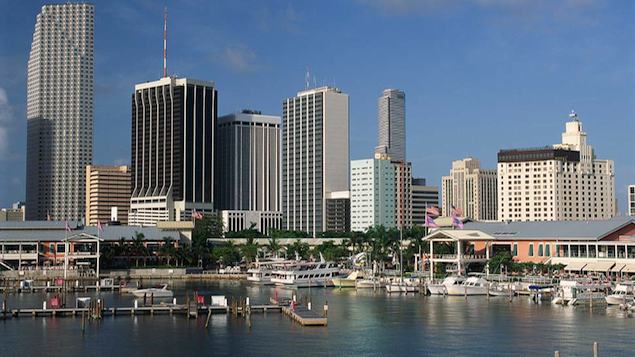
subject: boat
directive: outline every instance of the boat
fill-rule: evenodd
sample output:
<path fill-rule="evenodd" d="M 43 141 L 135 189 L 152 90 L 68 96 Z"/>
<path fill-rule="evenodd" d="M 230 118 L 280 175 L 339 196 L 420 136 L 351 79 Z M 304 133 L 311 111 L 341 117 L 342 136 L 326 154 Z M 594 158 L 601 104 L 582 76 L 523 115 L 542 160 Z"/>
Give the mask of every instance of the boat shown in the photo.
<path fill-rule="evenodd" d="M 383 287 L 383 284 L 376 278 L 372 278 L 368 279 L 360 279 L 356 280 L 356 289 L 374 289 Z"/>
<path fill-rule="evenodd" d="M 419 286 L 416 285 L 406 281 L 395 281 L 397 282 L 386 283 L 385 288 L 387 293 L 414 293 L 419 292 Z"/>
<path fill-rule="evenodd" d="M 447 289 L 447 295 L 456 296 L 462 296 L 469 295 L 467 296 L 478 295 L 487 295 L 489 287 L 489 282 L 482 278 L 477 276 L 469 276 L 465 281 L 460 284 L 451 285 L 446 287 Z"/>
<path fill-rule="evenodd" d="M 598 282 L 587 278 L 583 278 L 581 279 L 561 280 L 559 285 L 556 290 L 555 296 L 552 300 L 553 304 L 569 305 L 590 304 L 601 304 L 606 303 L 606 294 L 603 292 L 610 287 L 607 283 Z"/>
<path fill-rule="evenodd" d="M 131 282 L 122 282 L 119 289 L 120 293 L 125 294 L 129 294 L 139 289 L 139 283 L 137 282 L 134 284 L 129 283 Z"/>
<path fill-rule="evenodd" d="M 633 303 L 635 300 L 635 293 L 633 283 L 629 281 L 630 282 L 626 282 L 618 283 L 615 288 L 611 294 L 605 297 L 606 303 L 609 305 L 617 305 Z"/>
<path fill-rule="evenodd" d="M 334 277 L 332 280 L 333 286 L 337 288 L 355 288 L 356 286 L 357 280 L 361 280 L 361 276 L 359 271 L 354 271 L 345 277 Z"/>
<path fill-rule="evenodd" d="M 173 298 L 173 292 L 167 289 L 168 284 L 164 284 L 160 287 L 156 287 L 143 289 L 138 289 L 131 292 L 135 297 L 142 298 L 144 297 L 149 298 Z"/>
<path fill-rule="evenodd" d="M 429 290 L 431 295 L 447 295 L 447 286 L 458 285 L 465 281 L 465 277 L 453 275 L 444 278 L 442 282 L 438 283 L 432 283 L 427 285 L 428 290 Z"/>
<path fill-rule="evenodd" d="M 271 259 L 262 261 L 258 260 L 254 263 L 253 267 L 247 270 L 247 281 L 253 284 L 268 285 L 273 285 L 273 282 L 271 282 L 271 278 L 274 270 L 281 268 L 287 265 L 293 265 L 297 263 L 297 261 L 286 260 L 282 259 L 275 258 Z"/>
<path fill-rule="evenodd" d="M 507 283 L 501 282 L 491 282 L 488 291 L 489 296 L 509 296 L 514 294 L 514 289 L 512 289 L 512 284 L 508 282 Z"/>
<path fill-rule="evenodd" d="M 317 287 L 323 286 L 324 287 L 333 285 L 332 279 L 339 274 L 340 268 L 333 262 L 326 262 L 321 253 L 319 262 L 299 262 L 296 264 L 282 267 L 273 271 L 271 278 L 271 282 L 278 286 L 294 288 Z"/>

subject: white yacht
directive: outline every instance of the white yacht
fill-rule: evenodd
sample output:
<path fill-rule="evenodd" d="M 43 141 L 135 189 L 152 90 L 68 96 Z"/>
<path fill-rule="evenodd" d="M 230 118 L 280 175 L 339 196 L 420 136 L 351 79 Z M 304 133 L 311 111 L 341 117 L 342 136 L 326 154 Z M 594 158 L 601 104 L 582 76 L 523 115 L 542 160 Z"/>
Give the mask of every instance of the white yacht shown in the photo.
<path fill-rule="evenodd" d="M 419 287 L 415 284 L 408 281 L 397 281 L 391 282 L 385 285 L 386 292 L 391 293 L 415 293 L 419 291 Z"/>
<path fill-rule="evenodd" d="M 618 283 L 612 293 L 605 298 L 608 305 L 617 305 L 624 304 L 633 303 L 635 299 L 635 293 L 633 283 L 629 281 L 626 282 Z"/>
<path fill-rule="evenodd" d="M 476 276 L 470 276 L 465 281 L 460 284 L 457 284 L 446 286 L 447 291 L 447 295 L 460 296 L 469 295 L 467 296 L 478 295 L 487 295 L 488 288 L 489 284 L 486 280 L 480 277 Z"/>
<path fill-rule="evenodd" d="M 149 298 L 173 298 L 173 292 L 167 289 L 168 284 L 164 284 L 158 288 L 154 288 L 138 289 L 131 292 L 135 297 L 142 298 L 144 297 Z"/>
<path fill-rule="evenodd" d="M 448 286 L 459 285 L 465 281 L 465 277 L 461 276 L 447 276 L 442 282 L 429 284 L 427 286 L 429 291 L 431 295 L 446 295 Z"/>
<path fill-rule="evenodd" d="M 247 270 L 247 281 L 251 283 L 265 285 L 272 285 L 271 278 L 274 270 L 276 270 L 289 266 L 297 264 L 297 261 L 286 260 L 277 258 L 262 260 L 258 260 L 253 263 L 253 267 Z"/>
<path fill-rule="evenodd" d="M 326 262 L 320 253 L 320 262 L 301 262 L 274 270 L 271 277 L 271 282 L 278 286 L 285 286 L 295 288 L 333 286 L 332 279 L 339 274 L 340 268 L 333 262 Z"/>

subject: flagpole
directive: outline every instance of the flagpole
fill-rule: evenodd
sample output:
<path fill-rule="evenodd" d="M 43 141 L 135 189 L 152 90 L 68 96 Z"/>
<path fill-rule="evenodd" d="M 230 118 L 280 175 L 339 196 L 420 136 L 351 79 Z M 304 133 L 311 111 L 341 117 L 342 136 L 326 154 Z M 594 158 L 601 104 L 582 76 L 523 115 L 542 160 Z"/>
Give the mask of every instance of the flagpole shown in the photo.
<path fill-rule="evenodd" d="M 100 234 L 102 227 L 100 222 L 98 220 L 98 224 L 97 229 L 98 233 L 97 238 L 98 236 L 97 245 L 97 250 L 96 269 L 97 280 L 96 284 L 98 289 L 100 288 Z"/>
<path fill-rule="evenodd" d="M 68 247 L 69 249 L 68 242 L 68 222 L 66 222 L 65 227 L 65 238 L 64 265 L 64 280 L 66 284 L 67 277 L 68 259 Z"/>

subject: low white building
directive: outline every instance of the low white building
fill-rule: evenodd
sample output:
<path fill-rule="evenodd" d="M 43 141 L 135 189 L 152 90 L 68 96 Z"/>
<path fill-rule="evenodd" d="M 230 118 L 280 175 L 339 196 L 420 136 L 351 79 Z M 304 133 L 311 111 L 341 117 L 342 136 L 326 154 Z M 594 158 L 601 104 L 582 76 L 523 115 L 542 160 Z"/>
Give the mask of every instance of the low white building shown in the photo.
<path fill-rule="evenodd" d="M 235 232 L 252 228 L 266 235 L 272 229 L 281 229 L 282 225 L 282 212 L 278 211 L 259 211 L 237 210 L 222 210 L 221 214 L 224 232 Z"/>

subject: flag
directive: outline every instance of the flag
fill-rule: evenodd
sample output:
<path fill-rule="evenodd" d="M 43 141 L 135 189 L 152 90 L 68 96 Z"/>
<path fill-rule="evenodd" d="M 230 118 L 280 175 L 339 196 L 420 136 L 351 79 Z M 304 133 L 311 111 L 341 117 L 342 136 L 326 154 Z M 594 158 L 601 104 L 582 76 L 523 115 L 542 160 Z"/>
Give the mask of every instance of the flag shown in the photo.
<path fill-rule="evenodd" d="M 462 212 L 461 208 L 458 208 L 453 205 L 452 206 L 452 215 L 455 216 L 462 216 Z"/>
<path fill-rule="evenodd" d="M 440 214 L 438 207 L 434 206 L 429 206 L 431 207 L 426 207 L 426 214 L 431 216 L 432 217 L 438 217 Z"/>
<path fill-rule="evenodd" d="M 432 228 L 436 228 L 438 227 L 436 223 L 434 221 L 432 217 L 426 213 L 425 218 L 425 227 Z"/>
<path fill-rule="evenodd" d="M 457 228 L 462 229 L 464 228 L 464 226 L 463 222 L 458 215 L 453 214 L 452 217 L 452 225 Z"/>
<path fill-rule="evenodd" d="M 100 222 L 99 220 L 97 223 L 97 228 L 99 232 L 103 232 L 103 227 Z"/>
<path fill-rule="evenodd" d="M 65 221 L 65 229 L 67 232 L 71 232 L 72 230 L 68 222 L 69 221 Z"/>
<path fill-rule="evenodd" d="M 199 212 L 195 211 L 193 211 L 192 214 L 192 218 L 195 220 L 202 220 L 203 218 L 203 214 Z"/>

